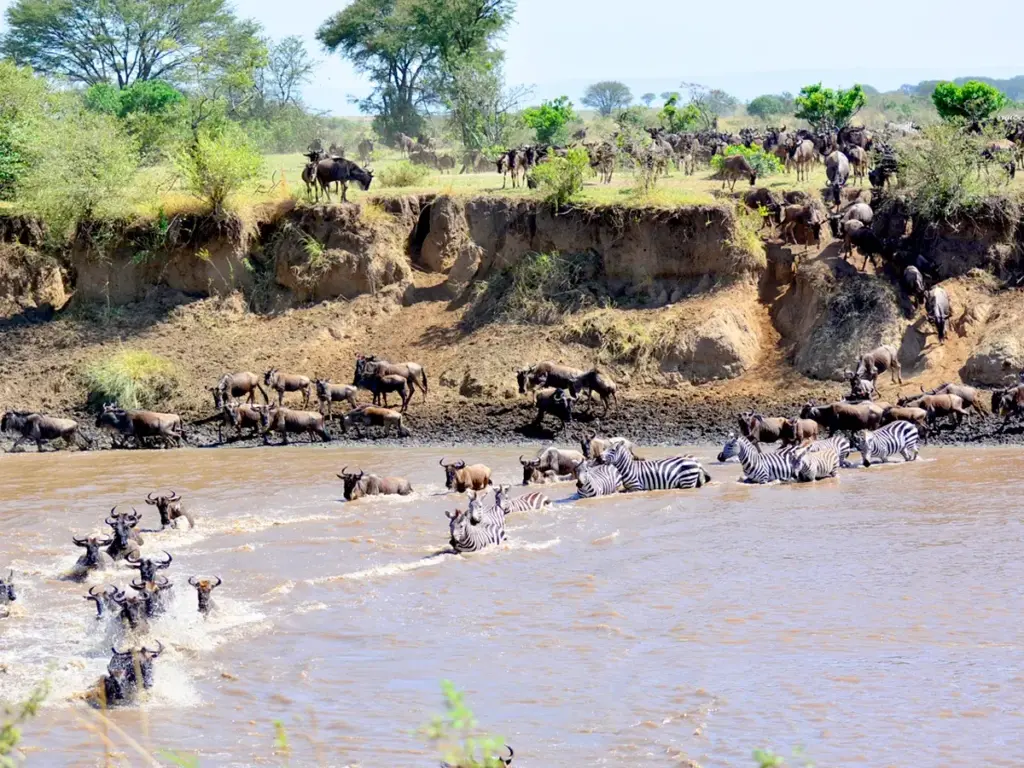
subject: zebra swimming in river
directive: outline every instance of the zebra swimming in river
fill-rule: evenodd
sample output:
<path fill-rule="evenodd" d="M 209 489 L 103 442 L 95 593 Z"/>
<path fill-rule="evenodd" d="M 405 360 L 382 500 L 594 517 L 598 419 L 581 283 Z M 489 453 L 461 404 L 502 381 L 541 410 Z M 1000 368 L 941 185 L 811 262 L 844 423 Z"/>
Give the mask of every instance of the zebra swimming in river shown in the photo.
<path fill-rule="evenodd" d="M 810 482 L 825 478 L 835 477 L 840 463 L 838 453 L 831 444 L 827 444 L 823 442 L 803 447 L 798 447 L 786 454 L 791 464 L 793 478 L 800 482 Z"/>
<path fill-rule="evenodd" d="M 602 459 L 604 463 L 613 465 L 620 472 L 624 489 L 628 491 L 639 491 L 699 488 L 711 479 L 709 475 L 697 459 L 691 456 L 680 456 L 663 459 L 638 461 L 633 459 L 625 443 L 619 443 L 604 453 Z"/>
<path fill-rule="evenodd" d="M 513 512 L 519 512 L 542 509 L 551 505 L 551 499 L 541 492 L 530 492 L 515 498 L 507 498 L 511 485 L 498 485 L 495 490 L 495 506 L 501 509 L 505 516 Z"/>
<path fill-rule="evenodd" d="M 621 474 L 616 467 L 609 464 L 602 464 L 598 465 L 588 460 L 576 464 L 577 484 L 577 490 L 580 497 L 585 498 L 593 498 L 599 496 L 616 494 L 622 484 Z"/>
<path fill-rule="evenodd" d="M 747 438 L 730 433 L 730 439 L 724 446 L 718 457 L 719 461 L 723 461 L 734 456 L 738 456 L 744 472 L 744 481 L 750 483 L 763 484 L 775 481 L 788 481 L 794 476 L 789 456 L 791 449 L 783 449 L 782 451 L 761 453 Z"/>
<path fill-rule="evenodd" d="M 472 552 L 478 551 L 490 546 L 502 543 L 506 536 L 503 514 L 496 519 L 484 519 L 481 515 L 457 509 L 453 512 L 444 512 L 450 521 L 450 543 L 457 553 Z"/>
<path fill-rule="evenodd" d="M 894 421 L 875 431 L 862 430 L 856 434 L 857 449 L 862 453 L 864 467 L 869 467 L 874 460 L 885 464 L 890 456 L 901 454 L 906 462 L 917 460 L 918 452 L 919 433 L 915 425 L 905 421 Z"/>

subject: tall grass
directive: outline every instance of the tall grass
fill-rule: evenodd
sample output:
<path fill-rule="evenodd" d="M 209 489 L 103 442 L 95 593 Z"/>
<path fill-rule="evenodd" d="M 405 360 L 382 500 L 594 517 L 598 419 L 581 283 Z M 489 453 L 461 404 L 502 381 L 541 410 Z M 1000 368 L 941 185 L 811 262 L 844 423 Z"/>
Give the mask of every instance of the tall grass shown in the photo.
<path fill-rule="evenodd" d="M 123 349 L 111 356 L 93 363 L 84 371 L 90 404 L 97 408 L 105 403 L 114 402 L 129 409 L 154 407 L 168 399 L 174 392 L 177 385 L 176 369 L 171 361 L 144 350 Z"/>
<path fill-rule="evenodd" d="M 418 165 L 406 160 L 403 160 L 381 170 L 377 176 L 381 186 L 387 188 L 397 188 L 421 186 L 432 173 L 431 169 L 423 165 Z"/>

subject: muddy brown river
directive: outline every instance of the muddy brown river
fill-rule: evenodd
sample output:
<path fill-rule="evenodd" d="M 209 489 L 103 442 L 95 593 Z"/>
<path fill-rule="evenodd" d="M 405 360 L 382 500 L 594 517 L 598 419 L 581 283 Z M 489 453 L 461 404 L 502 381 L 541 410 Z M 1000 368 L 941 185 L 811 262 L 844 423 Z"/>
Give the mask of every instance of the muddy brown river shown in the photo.
<path fill-rule="evenodd" d="M 417 730 L 441 710 L 440 681 L 448 678 L 464 691 L 483 728 L 506 737 L 517 751 L 516 766 L 745 766 L 761 746 L 823 766 L 1017 766 L 1024 762 L 1024 572 L 1020 448 L 930 448 L 914 464 L 843 470 L 840 479 L 811 486 L 748 487 L 737 483 L 740 467 L 714 463 L 717 446 L 696 447 L 716 482 L 705 489 L 576 501 L 571 483 L 546 488 L 555 501 L 551 510 L 509 517 L 509 544 L 468 558 L 436 553 L 448 545 L 446 511 L 463 500 L 444 493 L 439 449 L 357 450 L 336 447 L 0 455 L 0 568 L 15 570 L 18 599 L 0 626 L 0 701 L 16 701 L 49 679 L 51 698 L 23 735 L 29 765 L 148 765 L 130 742 L 151 753 L 168 748 L 197 756 L 202 766 L 290 765 L 434 766 L 438 760 Z M 118 636 L 82 597 L 90 583 L 127 583 L 135 572 L 122 567 L 79 585 L 59 579 L 80 553 L 70 536 L 104 532 L 103 517 L 115 503 L 135 503 L 147 529 L 158 525 L 157 513 L 142 502 L 147 491 L 169 486 L 179 490 L 198 517 L 198 527 L 147 535 L 144 553 L 171 552 L 175 600 L 150 632 L 168 648 L 156 664 L 156 685 L 142 705 L 114 712 L 105 727 L 75 698 L 104 671 Z M 334 473 L 346 465 L 408 475 L 417 491 L 412 497 L 344 502 Z M 521 481 L 516 449 L 447 450 L 491 465 L 498 480 Z M 188 576 L 222 576 L 215 615 L 201 620 Z M 274 720 L 281 720 L 290 737 L 290 755 L 274 754 Z"/>

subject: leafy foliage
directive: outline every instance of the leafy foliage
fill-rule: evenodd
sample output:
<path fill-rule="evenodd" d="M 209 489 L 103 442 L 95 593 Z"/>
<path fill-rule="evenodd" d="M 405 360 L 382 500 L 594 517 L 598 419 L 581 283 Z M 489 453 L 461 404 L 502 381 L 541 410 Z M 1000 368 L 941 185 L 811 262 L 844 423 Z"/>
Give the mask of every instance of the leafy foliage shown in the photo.
<path fill-rule="evenodd" d="M 15 768 L 20 762 L 10 756 L 15 752 L 21 738 L 20 725 L 24 724 L 28 719 L 35 716 L 49 692 L 49 686 L 44 684 L 33 692 L 26 701 L 14 707 L 5 707 L 2 712 L 3 717 L 0 721 L 0 768 Z"/>
<path fill-rule="evenodd" d="M 795 100 L 796 108 L 795 116 L 808 122 L 816 131 L 836 132 L 849 125 L 852 119 L 868 102 L 862 86 L 856 85 L 847 90 L 826 88 L 819 84 L 805 86 Z"/>
<path fill-rule="evenodd" d="M 653 102 L 657 97 L 656 93 L 649 92 L 642 95 L 641 99 L 646 107 L 650 108 L 650 107 Z"/>
<path fill-rule="evenodd" d="M 779 95 L 767 94 L 756 97 L 747 106 L 748 115 L 766 120 L 792 113 L 794 106 L 794 100 L 789 93 Z"/>
<path fill-rule="evenodd" d="M 481 149 L 491 146 L 508 146 L 511 142 L 511 134 L 519 124 L 517 112 L 521 98 L 527 93 L 525 88 L 510 89 L 505 86 L 501 56 L 493 55 L 469 58 L 451 65 L 442 98 L 448 110 L 449 131 L 458 137 L 465 149 Z"/>
<path fill-rule="evenodd" d="M 108 357 L 95 362 L 85 370 L 85 379 L 90 401 L 97 408 L 104 403 L 115 402 L 124 408 L 133 409 L 155 407 L 172 395 L 177 385 L 176 369 L 171 361 L 144 350 L 123 349 Z"/>
<path fill-rule="evenodd" d="M 37 153 L 42 151 L 41 133 L 46 129 L 45 112 L 51 100 L 45 81 L 41 78 L 35 77 L 28 68 L 19 68 L 9 61 L 0 62 L 0 199 L 12 199 L 18 190 L 21 179 L 32 163 Z"/>
<path fill-rule="evenodd" d="M 616 110 L 628 107 L 633 100 L 632 92 L 626 85 L 618 81 L 601 81 L 587 87 L 581 100 L 582 104 L 597 110 L 600 115 L 606 116 L 610 115 Z"/>
<path fill-rule="evenodd" d="M 485 734 L 477 735 L 477 721 L 465 702 L 464 696 L 450 681 L 444 680 L 441 685 L 445 703 L 445 714 L 434 718 L 423 730 L 428 739 L 437 746 L 443 760 L 456 768 L 502 768 L 500 754 L 504 745 L 503 739 Z"/>
<path fill-rule="evenodd" d="M 234 123 L 226 123 L 221 126 L 202 130 L 195 142 L 180 150 L 174 158 L 176 167 L 183 179 L 187 190 L 196 197 L 208 203 L 215 214 L 222 214 L 228 198 L 259 177 L 263 169 L 263 158 L 246 134 Z"/>
<path fill-rule="evenodd" d="M 679 98 L 678 94 L 670 94 L 659 113 L 662 126 L 670 133 L 680 133 L 693 130 L 697 125 L 700 118 L 700 112 L 695 105 L 689 104 L 684 107 L 679 107 L 678 102 Z"/>
<path fill-rule="evenodd" d="M 382 169 L 377 175 L 380 185 L 387 188 L 415 187 L 423 184 L 431 174 L 431 170 L 427 166 L 415 164 L 406 160 L 402 160 Z"/>
<path fill-rule="evenodd" d="M 568 149 L 565 157 L 556 156 L 551 150 L 546 161 L 538 164 L 532 172 L 532 177 L 544 194 L 545 200 L 557 209 L 575 199 L 583 190 L 583 180 L 590 167 L 589 153 L 582 147 L 573 147 Z"/>
<path fill-rule="evenodd" d="M 6 11 L 8 31 L 0 45 L 3 53 L 17 62 L 31 65 L 38 72 L 91 85 L 111 81 L 124 88 L 137 81 L 160 79 L 177 80 L 188 66 L 202 60 L 225 66 L 238 50 L 237 35 L 253 36 L 254 25 L 236 20 L 228 0 L 80 0 L 16 0 Z"/>
<path fill-rule="evenodd" d="M 1007 96 L 993 86 L 976 80 L 972 80 L 960 85 L 949 82 L 939 82 L 932 94 L 932 101 L 942 119 L 948 121 L 966 121 L 975 124 L 994 115 L 1008 103 Z"/>
<path fill-rule="evenodd" d="M 756 172 L 758 177 L 765 177 L 781 173 L 784 169 L 781 162 L 777 156 L 766 152 L 758 146 L 747 147 L 742 145 L 731 145 L 724 150 L 724 154 L 712 157 L 711 162 L 712 169 L 717 172 L 722 170 L 726 158 L 735 155 L 744 155 Z"/>
<path fill-rule="evenodd" d="M 697 129 L 710 130 L 717 127 L 717 121 L 719 117 L 730 114 L 739 106 L 739 102 L 735 97 L 720 89 L 711 89 L 698 83 L 683 83 L 682 86 L 688 90 L 690 99 L 687 108 L 692 108 L 692 113 L 696 118 Z"/>
<path fill-rule="evenodd" d="M 572 103 L 567 96 L 561 96 L 552 101 L 544 101 L 540 107 L 532 107 L 523 111 L 522 116 L 524 123 L 535 131 L 537 141 L 546 144 L 566 144 L 568 139 L 567 125 L 576 118 Z"/>

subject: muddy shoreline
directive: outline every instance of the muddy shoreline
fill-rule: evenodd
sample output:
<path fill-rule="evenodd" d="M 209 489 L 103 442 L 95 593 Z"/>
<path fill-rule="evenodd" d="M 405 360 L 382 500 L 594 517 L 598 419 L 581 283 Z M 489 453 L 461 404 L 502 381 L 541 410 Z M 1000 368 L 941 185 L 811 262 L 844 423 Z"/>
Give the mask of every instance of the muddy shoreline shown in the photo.
<path fill-rule="evenodd" d="M 338 417 L 327 426 L 334 444 L 353 445 L 457 447 L 461 444 L 484 445 L 520 445 L 532 451 L 540 444 L 576 445 L 578 432 L 591 429 L 602 435 L 622 435 L 644 445 L 660 446 L 706 444 L 721 444 L 736 427 L 736 414 L 751 410 L 770 415 L 794 415 L 806 400 L 784 401 L 747 398 L 711 402 L 668 395 L 621 401 L 618 407 L 612 407 L 605 416 L 597 401 L 590 413 L 584 408 L 573 423 L 559 430 L 557 420 L 547 417 L 539 427 L 532 424 L 536 409 L 526 397 L 497 404 L 475 400 L 414 402 L 406 415 L 406 423 L 412 434 L 409 438 L 381 437 L 376 427 L 361 438 L 343 432 Z M 957 428 L 945 424 L 927 438 L 926 445 L 1024 445 L 1024 425 L 1013 422 L 1000 434 L 1002 420 L 989 415 L 983 418 L 975 416 Z M 219 442 L 217 425 L 207 417 L 186 419 L 187 446 L 199 448 L 264 446 L 262 437 L 235 436 L 233 429 L 224 428 L 224 443 Z M 110 438 L 93 427 L 95 415 L 83 412 L 75 414 L 84 434 L 95 441 L 93 450 L 112 449 Z M 15 441 L 10 434 L 0 435 L 0 446 L 8 452 Z M 291 444 L 305 445 L 310 442 L 306 436 L 291 436 Z M 19 449 L 34 452 L 36 448 L 26 440 Z M 272 434 L 270 448 L 280 444 L 281 436 Z M 43 447 L 52 451 L 60 442 Z"/>

